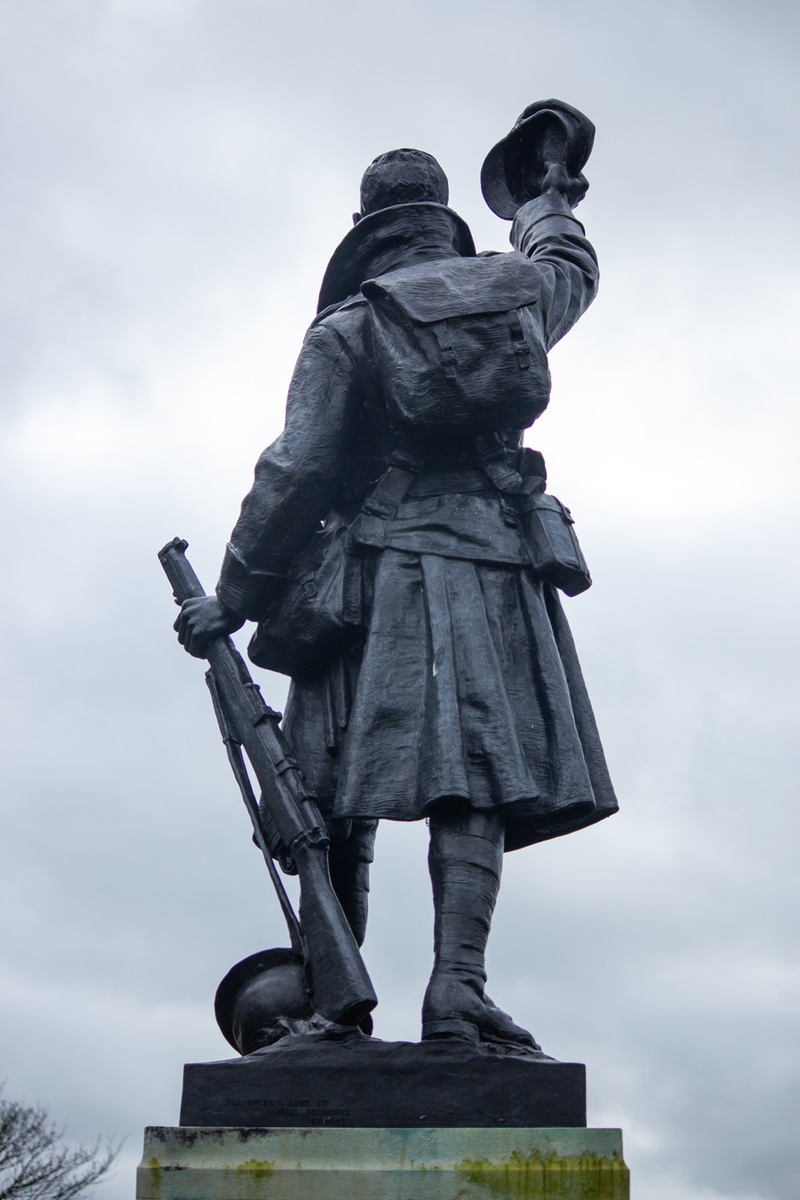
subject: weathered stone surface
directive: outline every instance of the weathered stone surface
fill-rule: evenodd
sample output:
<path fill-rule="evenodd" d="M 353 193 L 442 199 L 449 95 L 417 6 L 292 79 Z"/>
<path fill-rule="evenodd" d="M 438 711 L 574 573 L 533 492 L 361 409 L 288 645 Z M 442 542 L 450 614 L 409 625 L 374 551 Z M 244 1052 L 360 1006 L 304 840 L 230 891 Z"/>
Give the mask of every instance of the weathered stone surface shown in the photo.
<path fill-rule="evenodd" d="M 540 1129 L 331 1129 L 309 1128 L 273 1129 L 171 1128 L 158 1127 L 146 1129 L 143 1159 L 137 1175 L 137 1200 L 629 1200 L 629 1172 L 623 1161 L 621 1131 L 613 1129 L 560 1128 Z"/>
<path fill-rule="evenodd" d="M 490 1052 L 456 1040 L 436 1040 L 417 1044 L 360 1038 L 340 1042 L 289 1037 L 268 1049 L 242 1058 L 185 1066 L 180 1124 L 185 1126 L 417 1128 L 436 1127 L 580 1127 L 586 1125 L 585 1066 Z"/>

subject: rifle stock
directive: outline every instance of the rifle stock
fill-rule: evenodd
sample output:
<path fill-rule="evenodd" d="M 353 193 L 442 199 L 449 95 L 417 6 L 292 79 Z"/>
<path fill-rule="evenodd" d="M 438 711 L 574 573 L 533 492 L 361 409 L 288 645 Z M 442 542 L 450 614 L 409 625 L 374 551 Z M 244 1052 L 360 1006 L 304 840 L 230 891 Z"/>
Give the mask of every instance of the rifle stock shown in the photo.
<path fill-rule="evenodd" d="M 296 867 L 300 884 L 300 921 L 304 937 L 312 996 L 316 1011 L 331 1021 L 347 1024 L 358 1023 L 378 1002 L 351 930 L 331 884 L 327 856 L 328 837 L 314 798 L 305 787 L 302 775 L 279 728 L 278 715 L 266 705 L 243 660 L 228 636 L 209 643 L 207 656 L 216 689 L 233 732 L 245 750 L 262 791 L 262 798 L 280 841 Z M 160 551 L 158 556 L 178 602 L 206 595 L 185 554 L 186 540 L 175 538 Z"/>

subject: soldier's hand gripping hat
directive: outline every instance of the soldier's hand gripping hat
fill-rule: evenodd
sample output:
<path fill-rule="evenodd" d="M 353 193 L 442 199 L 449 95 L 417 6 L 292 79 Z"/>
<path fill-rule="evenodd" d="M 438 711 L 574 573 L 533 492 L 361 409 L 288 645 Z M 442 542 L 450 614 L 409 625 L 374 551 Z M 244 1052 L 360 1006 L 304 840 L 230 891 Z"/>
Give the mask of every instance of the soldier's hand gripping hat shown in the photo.
<path fill-rule="evenodd" d="M 488 205 L 499 217 L 512 219 L 521 205 L 540 194 L 545 165 L 544 151 L 547 132 L 556 125 L 562 131 L 565 144 L 563 163 L 572 178 L 578 178 L 591 152 L 595 134 L 594 124 L 581 112 L 563 101 L 550 99 L 532 103 L 521 114 L 510 133 L 493 147 L 485 159 L 481 172 L 481 189 Z M 539 175 L 538 189 L 535 181 Z"/>

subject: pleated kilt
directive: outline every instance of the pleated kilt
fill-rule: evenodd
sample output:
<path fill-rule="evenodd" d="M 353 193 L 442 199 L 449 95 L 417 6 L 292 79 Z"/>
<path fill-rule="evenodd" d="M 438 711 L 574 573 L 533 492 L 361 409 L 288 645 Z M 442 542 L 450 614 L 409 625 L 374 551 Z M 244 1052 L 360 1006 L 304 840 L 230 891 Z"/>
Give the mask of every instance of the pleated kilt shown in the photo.
<path fill-rule="evenodd" d="M 315 678 L 292 685 L 283 726 L 327 818 L 419 820 L 443 804 L 498 811 L 506 816 L 506 849 L 512 849 L 577 830 L 614 813 L 618 807 L 573 642 L 557 593 L 551 586 L 535 579 L 528 567 L 384 549 L 374 559 L 366 636 L 363 645 L 341 656 Z"/>

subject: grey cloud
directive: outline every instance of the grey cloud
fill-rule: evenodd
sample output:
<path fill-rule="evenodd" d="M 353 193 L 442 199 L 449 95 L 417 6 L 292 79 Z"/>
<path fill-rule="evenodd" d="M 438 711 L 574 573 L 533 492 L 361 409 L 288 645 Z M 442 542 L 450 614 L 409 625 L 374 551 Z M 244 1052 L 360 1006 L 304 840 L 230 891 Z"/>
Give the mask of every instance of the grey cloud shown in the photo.
<path fill-rule="evenodd" d="M 182 1062 L 227 1054 L 210 1009 L 216 983 L 236 958 L 286 938 L 217 740 L 199 665 L 181 654 L 170 631 L 173 609 L 154 551 L 181 532 L 208 588 L 258 449 L 278 428 L 288 372 L 328 254 L 347 227 L 362 167 L 388 145 L 417 144 L 438 154 L 451 176 L 453 200 L 484 246 L 503 248 L 508 228 L 484 211 L 477 183 L 481 157 L 534 96 L 560 95 L 586 109 L 599 126 L 583 218 L 601 253 L 605 281 L 597 305 L 554 356 L 554 404 L 530 438 L 547 453 L 555 490 L 575 509 L 597 585 L 568 608 L 624 809 L 607 827 L 508 858 L 491 954 L 492 990 L 557 1056 L 587 1061 L 592 1123 L 623 1124 L 637 1192 L 645 1200 L 787 1200 L 795 1194 L 796 1028 L 797 642 L 795 353 L 789 341 L 796 306 L 797 238 L 787 219 L 797 173 L 789 147 L 797 98 L 792 46 L 796 5 L 522 3 L 373 5 L 50 2 L 5 7 L 3 238 L 10 266 L 1 290 L 4 327 L 3 642 L 0 927 L 2 1058 L 9 1093 L 50 1103 L 75 1137 L 129 1132 L 126 1163 L 99 1196 L 129 1195 L 142 1125 L 176 1121 Z M 379 1035 L 415 1037 L 431 942 L 424 828 L 387 828 L 380 834 L 367 953 L 381 996 Z M 286 683 L 264 675 L 265 695 L 280 708 Z"/>

